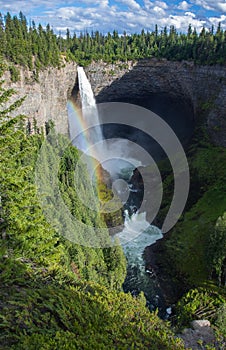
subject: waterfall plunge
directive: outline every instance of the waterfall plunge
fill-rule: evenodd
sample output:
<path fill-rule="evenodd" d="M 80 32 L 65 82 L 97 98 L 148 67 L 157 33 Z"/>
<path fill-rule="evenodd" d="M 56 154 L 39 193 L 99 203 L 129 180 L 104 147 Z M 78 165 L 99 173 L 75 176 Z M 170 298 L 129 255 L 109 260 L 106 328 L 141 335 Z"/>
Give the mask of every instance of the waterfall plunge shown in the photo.
<path fill-rule="evenodd" d="M 101 153 L 99 142 L 103 141 L 103 137 L 101 128 L 99 120 L 98 112 L 93 92 L 90 84 L 82 67 L 77 67 L 79 90 L 82 110 L 79 112 L 77 107 L 71 103 L 68 103 L 68 112 L 69 128 L 70 138 L 75 146 L 82 151 L 87 155 L 91 156 L 99 160 L 99 156 Z M 92 147 L 95 145 L 95 148 Z"/>
<path fill-rule="evenodd" d="M 87 155 L 89 155 L 97 159 L 102 165 L 111 175 L 113 179 L 116 179 L 121 172 L 126 169 L 128 176 L 131 175 L 132 169 L 145 164 L 141 164 L 139 154 L 134 160 L 134 149 L 132 149 L 131 144 L 128 140 L 116 138 L 110 139 L 104 139 L 102 132 L 100 119 L 98 113 L 98 111 L 91 85 L 84 71 L 83 67 L 78 67 L 78 79 L 82 110 L 82 116 L 75 118 L 73 117 L 74 110 L 71 114 L 69 109 L 69 121 L 70 137 L 74 145 L 81 150 Z M 131 171 L 128 171 L 129 167 Z"/>
<path fill-rule="evenodd" d="M 79 86 L 82 108 L 82 122 L 76 123 L 76 119 L 69 115 L 70 134 L 74 145 L 76 146 L 86 154 L 95 157 L 110 173 L 113 180 L 117 179 L 123 171 L 128 173 L 128 181 L 131 173 L 131 168 L 135 168 L 140 165 L 139 161 L 132 158 L 131 152 L 128 141 L 119 139 L 105 140 L 102 133 L 97 107 L 91 86 L 82 67 L 78 67 L 78 74 Z M 146 297 L 151 308 L 160 307 L 158 297 L 161 292 L 158 287 L 148 274 L 151 271 L 145 271 L 145 267 L 142 255 L 145 247 L 154 243 L 163 236 L 161 231 L 156 227 L 150 225 L 146 218 L 146 213 L 135 212 L 130 218 L 127 210 L 125 210 L 125 225 L 124 229 L 114 236 L 118 237 L 123 247 L 128 263 L 128 272 L 124 287 L 126 291 L 137 292 L 144 291 Z M 119 188 L 118 194 L 121 199 L 120 192 L 121 188 Z M 78 135 L 74 140 L 73 135 Z M 129 191 L 133 190 L 128 187 Z M 120 164 L 121 158 L 123 160 Z"/>
<path fill-rule="evenodd" d="M 82 112 L 83 118 L 86 122 L 85 124 L 87 129 L 82 131 L 89 135 L 86 135 L 88 138 L 88 145 L 91 146 L 103 140 L 103 136 L 100 124 L 96 103 L 92 89 L 89 81 L 82 67 L 78 67 L 78 76 L 79 88 L 82 106 Z"/>

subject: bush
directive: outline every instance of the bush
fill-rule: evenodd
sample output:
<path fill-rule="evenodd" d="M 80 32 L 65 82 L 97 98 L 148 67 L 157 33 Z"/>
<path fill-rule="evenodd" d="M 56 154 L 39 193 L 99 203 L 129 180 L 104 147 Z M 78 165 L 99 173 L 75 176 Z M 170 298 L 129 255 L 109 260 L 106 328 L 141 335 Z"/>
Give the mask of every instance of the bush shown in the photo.
<path fill-rule="evenodd" d="M 193 289 L 188 292 L 177 304 L 175 309 L 176 319 L 176 323 L 179 328 L 182 328 L 190 325 L 191 321 L 197 319 L 207 319 L 211 321 L 211 323 L 219 322 L 219 316 L 221 308 L 224 306 L 226 301 L 223 296 L 218 293 L 208 289 L 202 288 L 196 288 L 198 289 Z"/>
<path fill-rule="evenodd" d="M 20 73 L 18 69 L 17 69 L 15 65 L 11 65 L 10 67 L 9 65 L 9 71 L 11 76 L 11 80 L 12 82 L 16 82 L 20 80 Z"/>

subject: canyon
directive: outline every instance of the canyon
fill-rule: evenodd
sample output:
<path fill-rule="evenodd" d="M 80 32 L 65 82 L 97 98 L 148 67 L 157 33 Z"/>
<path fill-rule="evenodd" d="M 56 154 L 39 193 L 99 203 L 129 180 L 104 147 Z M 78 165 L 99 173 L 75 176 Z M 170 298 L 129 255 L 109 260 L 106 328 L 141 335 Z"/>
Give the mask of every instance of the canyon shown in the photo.
<path fill-rule="evenodd" d="M 150 109 L 164 118 L 167 113 L 162 110 L 163 106 L 171 110 L 171 115 L 175 112 L 176 117 L 168 121 L 169 123 L 184 124 L 186 128 L 190 128 L 189 134 L 184 138 L 190 138 L 194 125 L 204 124 L 215 145 L 226 146 L 226 123 L 225 110 L 226 88 L 226 66 L 198 66 L 191 62 L 170 62 L 166 60 L 149 59 L 136 62 L 120 62 L 116 64 L 111 64 L 103 62 L 94 62 L 84 68 L 91 84 L 97 103 L 118 101 L 136 104 Z M 16 93 L 13 100 L 26 96 L 25 100 L 22 105 L 15 113 L 25 114 L 31 121 L 35 118 L 39 127 L 43 126 L 48 119 L 54 122 L 56 131 L 64 134 L 68 133 L 67 100 L 76 98 L 78 92 L 77 69 L 77 64 L 72 62 L 66 63 L 60 68 L 49 68 L 40 72 L 38 79 L 34 77 L 34 73 L 24 68 L 17 67 L 20 73 L 20 80 L 16 82 L 11 82 L 10 73 L 6 71 L 3 77 L 4 81 L 4 87 L 15 89 Z M 184 135 L 182 130 L 182 140 Z"/>

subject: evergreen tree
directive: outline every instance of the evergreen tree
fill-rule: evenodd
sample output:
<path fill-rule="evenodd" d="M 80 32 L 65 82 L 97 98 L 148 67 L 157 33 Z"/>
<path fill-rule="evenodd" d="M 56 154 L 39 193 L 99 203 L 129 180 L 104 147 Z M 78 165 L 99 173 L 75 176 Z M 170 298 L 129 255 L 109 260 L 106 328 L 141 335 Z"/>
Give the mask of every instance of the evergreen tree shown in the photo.
<path fill-rule="evenodd" d="M 144 58 L 159 57 L 171 60 L 193 60 L 198 64 L 225 64 L 226 50 L 226 31 L 223 31 L 220 22 L 215 32 L 213 25 L 209 31 L 204 27 L 198 35 L 194 27 L 194 30 L 190 24 L 186 33 L 178 33 L 174 26 L 166 27 L 160 32 L 157 25 L 152 32 L 141 30 L 140 34 L 137 33 L 129 35 L 125 32 L 121 35 L 115 30 L 111 33 L 104 35 L 98 31 L 90 33 L 88 32 L 81 32 L 79 36 L 71 35 L 69 29 L 66 30 L 66 38 L 64 39 L 60 34 L 57 38 L 49 24 L 44 29 L 40 23 L 37 28 L 33 21 L 28 30 L 26 18 L 21 11 L 18 18 L 14 15 L 13 19 L 8 12 L 4 20 L 0 17 L 0 38 L 2 42 L 0 53 L 7 59 L 15 63 L 27 66 L 33 70 L 33 61 L 36 72 L 43 67 L 52 66 L 59 66 L 61 53 L 65 54 L 67 60 L 73 60 L 82 65 L 87 65 L 93 60 L 97 60 L 102 59 L 107 62 L 114 62 L 118 60 L 138 60 Z"/>

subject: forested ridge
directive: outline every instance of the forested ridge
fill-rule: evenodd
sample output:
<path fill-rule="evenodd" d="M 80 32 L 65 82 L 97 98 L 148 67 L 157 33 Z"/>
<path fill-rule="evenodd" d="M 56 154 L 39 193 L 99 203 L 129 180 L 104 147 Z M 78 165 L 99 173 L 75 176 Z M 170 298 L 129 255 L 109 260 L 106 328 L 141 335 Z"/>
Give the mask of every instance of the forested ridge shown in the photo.
<path fill-rule="evenodd" d="M 127 34 L 125 31 L 122 35 L 115 30 L 111 33 L 104 34 L 98 31 L 92 32 L 82 32 L 78 35 L 67 30 L 65 38 L 61 34 L 56 35 L 49 24 L 44 28 L 40 23 L 37 27 L 34 21 L 28 23 L 26 18 L 21 11 L 18 16 L 11 16 L 9 12 L 4 16 L 0 14 L 0 55 L 13 63 L 26 66 L 30 69 L 34 69 L 38 70 L 49 65 L 56 66 L 60 65 L 62 54 L 69 60 L 73 60 L 82 65 L 87 65 L 93 60 L 97 61 L 101 59 L 107 62 L 134 60 L 153 57 L 179 61 L 184 60 L 189 60 L 193 61 L 197 64 L 226 64 L 226 32 L 221 27 L 220 22 L 217 28 L 203 28 L 199 34 L 190 24 L 186 33 L 178 33 L 174 25 L 169 28 L 159 29 L 156 24 L 154 31 L 146 31 L 142 30 L 141 33 Z M 14 68 L 12 65 L 11 69 L 15 76 Z"/>

